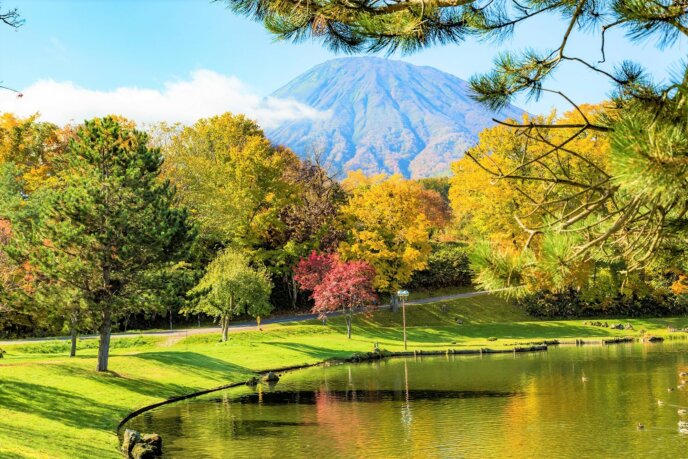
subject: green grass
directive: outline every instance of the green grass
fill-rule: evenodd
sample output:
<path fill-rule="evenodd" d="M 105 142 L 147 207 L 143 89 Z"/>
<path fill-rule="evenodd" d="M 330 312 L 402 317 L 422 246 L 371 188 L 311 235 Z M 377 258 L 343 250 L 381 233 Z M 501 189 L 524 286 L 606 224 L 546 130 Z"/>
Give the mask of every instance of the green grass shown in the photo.
<path fill-rule="evenodd" d="M 218 343 L 219 334 L 194 335 L 173 343 L 162 337 L 121 338 L 114 340 L 109 374 L 95 373 L 95 340 L 82 341 L 78 356 L 72 359 L 67 356 L 68 343 L 58 342 L 2 346 L 8 353 L 0 362 L 0 458 L 119 458 L 114 430 L 119 421 L 132 410 L 167 398 L 246 379 L 252 372 L 349 356 L 355 352 L 372 350 L 374 342 L 389 350 L 402 350 L 401 314 L 379 311 L 373 314 L 355 316 L 352 340 L 345 339 L 343 318 L 332 318 L 326 327 L 318 321 L 267 326 L 263 332 L 253 331 L 232 334 L 228 343 Z M 619 331 L 583 325 L 583 321 L 535 321 L 509 302 L 490 296 L 474 297 L 407 307 L 409 345 L 411 349 L 434 349 L 509 346 L 546 339 L 594 339 L 627 335 L 640 336 L 642 330 L 668 337 L 667 326 L 681 328 L 688 325 L 688 318 L 628 320 L 635 327 L 634 331 Z"/>
<path fill-rule="evenodd" d="M 415 290 L 410 291 L 409 297 L 409 301 L 429 298 L 434 297 L 445 296 L 457 294 L 466 293 L 475 291 L 475 288 L 471 286 L 464 286 L 460 287 L 448 287 L 436 289 L 428 290 Z"/>

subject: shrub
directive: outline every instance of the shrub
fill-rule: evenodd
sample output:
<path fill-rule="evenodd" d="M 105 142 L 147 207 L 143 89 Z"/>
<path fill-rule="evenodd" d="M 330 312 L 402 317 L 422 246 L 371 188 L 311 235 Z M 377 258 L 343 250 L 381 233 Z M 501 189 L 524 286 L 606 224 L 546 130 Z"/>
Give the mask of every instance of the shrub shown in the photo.
<path fill-rule="evenodd" d="M 433 289 L 447 287 L 467 286 L 471 284 L 471 273 L 467 254 L 464 246 L 456 243 L 438 243 L 433 245 L 433 249 L 429 257 L 427 268 L 414 274 L 409 287 L 415 289 Z"/>
<path fill-rule="evenodd" d="M 561 292 L 542 291 L 520 299 L 519 303 L 529 315 L 542 318 L 562 318 L 566 319 L 575 318 L 612 317 L 657 317 L 683 315 L 688 314 L 688 303 L 675 296 L 667 294 L 619 295 L 598 300 L 585 299 L 583 295 L 577 290 L 571 288 Z"/>

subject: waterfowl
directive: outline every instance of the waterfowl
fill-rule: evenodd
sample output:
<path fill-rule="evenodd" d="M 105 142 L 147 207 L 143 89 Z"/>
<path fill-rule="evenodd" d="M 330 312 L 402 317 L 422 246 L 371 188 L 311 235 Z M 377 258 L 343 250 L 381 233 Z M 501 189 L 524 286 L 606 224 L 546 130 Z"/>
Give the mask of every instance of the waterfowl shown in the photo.
<path fill-rule="evenodd" d="M 665 402 L 662 400 L 657 400 L 657 402 L 659 406 L 663 406 Z"/>
<path fill-rule="evenodd" d="M 678 409 L 677 411 L 679 415 L 684 415 L 688 414 L 688 410 L 686 409 Z"/>
<path fill-rule="evenodd" d="M 581 378 L 582 382 L 587 382 L 589 379 L 586 377 L 584 376 Z"/>
<path fill-rule="evenodd" d="M 640 423 L 638 423 L 637 426 L 637 430 L 643 430 L 645 428 L 644 424 Z"/>
<path fill-rule="evenodd" d="M 667 392 L 671 392 L 675 390 L 672 388 L 667 388 Z"/>

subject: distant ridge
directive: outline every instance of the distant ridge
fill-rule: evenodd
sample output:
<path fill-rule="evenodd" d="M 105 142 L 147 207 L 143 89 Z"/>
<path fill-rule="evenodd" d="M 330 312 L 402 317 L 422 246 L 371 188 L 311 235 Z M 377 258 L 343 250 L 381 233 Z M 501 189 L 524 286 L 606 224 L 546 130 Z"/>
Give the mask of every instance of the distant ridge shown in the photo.
<path fill-rule="evenodd" d="M 360 169 L 367 173 L 400 173 L 407 177 L 419 178 L 447 174 L 452 161 L 462 157 L 464 151 L 476 142 L 478 133 L 485 128 L 493 125 L 492 117 L 520 119 L 523 113 L 521 109 L 511 106 L 496 114 L 471 99 L 467 82 L 457 77 L 431 67 L 417 66 L 401 61 L 370 57 L 354 57 L 330 60 L 311 69 L 271 94 L 280 98 L 291 98 L 328 113 L 321 118 L 287 122 L 266 132 L 273 142 L 288 146 L 302 156 L 307 156 L 315 150 L 321 154 L 325 162 L 340 171 Z"/>

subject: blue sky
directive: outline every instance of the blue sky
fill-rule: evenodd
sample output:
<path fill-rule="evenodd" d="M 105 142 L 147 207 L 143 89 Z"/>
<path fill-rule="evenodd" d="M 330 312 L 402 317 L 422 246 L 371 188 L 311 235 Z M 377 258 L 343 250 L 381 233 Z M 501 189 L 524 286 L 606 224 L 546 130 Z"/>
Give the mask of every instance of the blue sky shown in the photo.
<path fill-rule="evenodd" d="M 162 90 L 166 83 L 193 80 L 193 72 L 201 70 L 232 78 L 240 93 L 250 94 L 254 103 L 316 64 L 337 57 L 316 43 L 294 44 L 276 41 L 259 24 L 233 14 L 218 3 L 196 0 L 2 0 L 3 8 L 17 7 L 27 23 L 17 31 L 0 26 L 0 79 L 6 85 L 23 90 L 42 80 L 72 84 L 75 88 L 93 91 L 111 91 L 117 88 L 132 88 Z M 541 48 L 543 43 L 554 43 L 562 33 L 557 19 L 550 17 L 523 26 L 513 39 L 500 45 L 470 42 L 459 45 L 437 47 L 409 56 L 393 56 L 416 64 L 433 66 L 465 79 L 474 73 L 488 70 L 495 55 L 503 48 Z M 657 78 L 663 79 L 677 62 L 688 54 L 688 47 L 684 41 L 669 51 L 659 51 L 650 43 L 630 46 L 620 33 L 608 36 L 608 60 L 614 63 L 629 57 L 650 66 Z M 564 89 L 578 102 L 598 102 L 610 91 L 607 83 L 576 66 L 570 65 L 560 71 L 550 86 Z M 553 107 L 566 110 L 566 104 L 558 99 L 548 98 L 537 102 L 519 100 L 519 105 L 534 113 L 546 112 Z M 579 35 L 573 50 L 587 56 L 597 56 L 599 45 L 591 36 Z M 236 111 L 244 102 L 240 101 L 229 107 Z M 271 105 L 262 110 L 274 110 Z"/>

